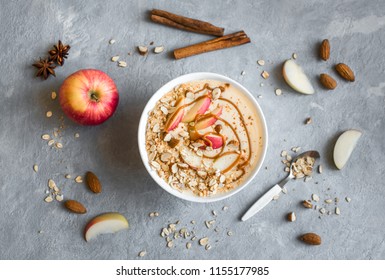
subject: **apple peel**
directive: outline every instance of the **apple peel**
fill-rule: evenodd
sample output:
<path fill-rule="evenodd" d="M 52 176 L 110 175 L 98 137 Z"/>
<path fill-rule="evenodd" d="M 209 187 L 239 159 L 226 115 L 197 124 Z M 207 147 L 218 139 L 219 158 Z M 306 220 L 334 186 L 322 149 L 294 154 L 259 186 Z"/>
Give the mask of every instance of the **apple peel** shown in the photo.
<path fill-rule="evenodd" d="M 194 121 L 197 115 L 201 115 L 205 113 L 207 111 L 211 104 L 211 100 L 210 97 L 207 96 L 200 99 L 188 110 L 187 114 L 183 117 L 182 122 L 187 123 Z"/>
<path fill-rule="evenodd" d="M 341 169 L 345 166 L 349 159 L 353 151 L 356 146 L 359 139 L 362 136 L 362 132 L 354 129 L 350 130 L 348 130 L 341 134 L 337 140 L 335 145 L 334 147 L 333 156 L 334 162 L 337 168 Z"/>
<path fill-rule="evenodd" d="M 208 146 L 212 148 L 213 149 L 217 149 L 222 147 L 224 143 L 222 135 L 211 133 L 204 135 L 202 139 L 205 141 L 206 146 Z M 204 146 L 201 148 L 205 148 Z"/>
<path fill-rule="evenodd" d="M 291 88 L 300 93 L 305 94 L 313 94 L 315 91 L 308 78 L 301 67 L 291 59 L 287 60 L 286 60 L 283 66 L 283 76 L 286 82 Z"/>
<path fill-rule="evenodd" d="M 115 233 L 124 229 L 128 229 L 129 225 L 127 220 L 122 214 L 115 212 L 111 212 L 109 213 L 105 213 L 95 217 L 91 220 L 90 220 L 86 226 L 84 233 L 85 240 L 88 242 L 96 238 L 99 234 Z"/>
<path fill-rule="evenodd" d="M 181 108 L 183 105 L 184 107 L 185 99 L 186 98 L 182 97 L 178 99 L 176 103 L 176 108 L 174 112 L 169 116 L 165 124 L 165 131 L 168 132 L 169 132 L 175 129 L 179 124 L 182 120 L 185 112 L 184 108 Z"/>
<path fill-rule="evenodd" d="M 197 130 L 201 130 L 211 126 L 211 125 L 215 124 L 218 119 L 222 113 L 222 107 L 217 107 L 217 108 L 212 111 L 212 112 L 202 116 L 203 117 L 199 118 L 195 125 L 195 129 Z"/>

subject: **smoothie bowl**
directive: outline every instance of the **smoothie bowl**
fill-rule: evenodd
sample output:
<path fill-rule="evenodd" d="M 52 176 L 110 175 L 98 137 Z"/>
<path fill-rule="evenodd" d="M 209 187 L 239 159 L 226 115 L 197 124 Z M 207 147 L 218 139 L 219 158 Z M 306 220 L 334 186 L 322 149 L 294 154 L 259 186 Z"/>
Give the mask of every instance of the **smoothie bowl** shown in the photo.
<path fill-rule="evenodd" d="M 171 81 L 158 90 L 148 102 L 141 116 L 138 131 L 138 141 L 140 154 L 147 171 L 158 184 L 168 192 L 180 198 L 195 202 L 211 202 L 220 200 L 235 194 L 246 186 L 257 174 L 263 162 L 266 153 L 268 136 L 265 119 L 259 106 L 248 90 L 238 83 L 231 79 L 221 75 L 212 73 L 192 73 L 177 78 Z"/>

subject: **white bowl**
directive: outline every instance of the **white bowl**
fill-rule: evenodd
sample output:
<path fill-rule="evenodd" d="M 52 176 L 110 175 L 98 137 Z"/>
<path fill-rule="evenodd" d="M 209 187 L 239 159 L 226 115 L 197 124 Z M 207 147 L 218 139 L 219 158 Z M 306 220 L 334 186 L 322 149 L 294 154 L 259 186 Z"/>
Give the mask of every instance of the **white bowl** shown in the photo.
<path fill-rule="evenodd" d="M 219 74 L 206 72 L 199 72 L 184 75 L 174 79 L 163 86 L 153 95 L 146 105 L 141 116 L 138 129 L 138 139 L 139 151 L 144 165 L 148 172 L 158 185 L 171 194 L 175 196 L 189 201 L 202 203 L 218 201 L 229 197 L 239 192 L 247 186 L 257 174 L 261 167 L 266 154 L 268 140 L 268 136 L 265 118 L 261 109 L 257 102 L 247 89 L 237 82 L 225 76 Z M 146 130 L 149 112 L 152 111 L 158 101 L 167 93 L 180 84 L 195 80 L 215 80 L 229 83 L 240 90 L 250 101 L 255 107 L 256 112 L 261 121 L 263 134 L 262 152 L 253 170 L 250 171 L 248 177 L 242 181 L 240 185 L 230 191 L 225 193 L 221 193 L 208 197 L 200 197 L 195 195 L 190 192 L 180 192 L 172 187 L 159 177 L 156 171 L 152 170 L 149 163 L 148 154 L 146 150 L 145 140 Z"/>

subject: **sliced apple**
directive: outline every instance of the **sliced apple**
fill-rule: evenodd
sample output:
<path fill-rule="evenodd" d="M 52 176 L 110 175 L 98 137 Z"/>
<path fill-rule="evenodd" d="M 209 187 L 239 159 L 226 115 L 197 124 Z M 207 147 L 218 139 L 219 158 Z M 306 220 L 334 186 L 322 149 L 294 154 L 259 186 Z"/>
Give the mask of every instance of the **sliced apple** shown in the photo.
<path fill-rule="evenodd" d="M 352 129 L 354 130 L 350 130 L 346 131 L 340 135 L 335 144 L 333 156 L 335 164 L 338 169 L 342 169 L 346 164 L 350 157 L 358 141 L 362 134 L 362 132 L 357 130 Z"/>
<path fill-rule="evenodd" d="M 200 118 L 199 119 L 195 125 L 195 129 L 198 130 L 204 129 L 214 124 L 222 113 L 222 107 L 217 107 L 217 108 L 212 111 L 212 112 L 205 115 Z"/>
<path fill-rule="evenodd" d="M 219 170 L 224 173 L 225 173 L 231 170 L 236 164 L 239 161 L 240 157 L 238 153 L 234 152 L 233 152 L 224 153 L 224 154 L 215 160 L 213 167 L 215 170 Z"/>
<path fill-rule="evenodd" d="M 91 240 L 96 238 L 97 236 L 101 234 L 114 233 L 128 228 L 129 226 L 128 222 L 124 216 L 119 213 L 115 212 L 108 213 L 102 214 L 94 218 L 86 224 L 85 233 L 85 239 L 87 242 Z"/>
<path fill-rule="evenodd" d="M 200 99 L 194 104 L 192 106 L 188 111 L 184 117 L 183 116 L 182 122 L 188 123 L 194 121 L 195 117 L 199 114 L 204 114 L 208 109 L 211 103 L 211 99 L 207 96 Z"/>
<path fill-rule="evenodd" d="M 169 132 L 175 129 L 182 120 L 185 112 L 185 109 L 180 107 L 184 106 L 185 100 L 185 98 L 184 97 L 180 97 L 177 101 L 176 103 L 175 110 L 168 118 L 165 124 L 165 128 L 164 128 L 166 132 Z"/>
<path fill-rule="evenodd" d="M 296 91 L 300 93 L 307 94 L 313 94 L 315 91 L 308 78 L 301 67 L 297 64 L 291 59 L 287 60 L 286 60 L 283 66 L 283 76 L 288 85 Z"/>
<path fill-rule="evenodd" d="M 205 135 L 204 135 L 202 139 L 204 140 L 206 145 L 211 147 L 213 149 L 217 149 L 222 147 L 223 145 L 223 138 L 221 135 L 212 133 L 210 133 Z M 204 146 L 203 148 L 205 148 Z"/>
<path fill-rule="evenodd" d="M 186 147 L 185 147 L 181 150 L 180 154 L 184 162 L 190 166 L 193 169 L 197 170 L 201 168 L 202 162 L 202 157 L 199 156 L 194 152 L 190 149 Z"/>

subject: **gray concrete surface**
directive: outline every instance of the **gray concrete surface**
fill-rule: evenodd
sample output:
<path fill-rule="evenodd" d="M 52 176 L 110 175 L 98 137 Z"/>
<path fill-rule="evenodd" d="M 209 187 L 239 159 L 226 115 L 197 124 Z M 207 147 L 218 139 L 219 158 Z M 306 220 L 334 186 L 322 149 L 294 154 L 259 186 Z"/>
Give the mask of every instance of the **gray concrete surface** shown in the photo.
<path fill-rule="evenodd" d="M 1 53 L 0 84 L 2 101 L 0 105 L 0 259 L 137 259 L 138 251 L 147 250 L 146 259 L 384 259 L 385 187 L 382 179 L 385 169 L 384 157 L 385 59 L 384 49 L 385 27 L 385 1 L 334 1 L 117 1 L 10 1 L 0 0 Z M 150 96 L 167 81 L 183 74 L 198 71 L 217 72 L 239 81 L 256 96 L 266 116 L 270 138 L 264 167 L 248 187 L 232 198 L 217 203 L 196 204 L 183 201 L 170 195 L 157 186 L 144 169 L 137 149 L 136 134 L 140 114 Z M 82 127 L 65 118 L 61 140 L 65 146 L 61 151 L 51 148 L 39 137 L 62 125 L 60 118 L 63 114 L 57 101 L 50 100 L 50 91 L 57 91 L 67 75 L 81 68 L 98 68 L 108 73 L 116 82 L 121 98 L 116 114 L 105 124 L 95 127 Z M 169 55 L 172 49 L 212 38 L 205 35 L 189 33 L 154 24 L 148 20 L 148 10 L 158 8 L 209 21 L 225 28 L 227 34 L 243 29 L 251 38 L 252 44 L 176 61 Z M 315 174 L 311 182 L 294 181 L 288 184 L 288 192 L 249 221 L 241 223 L 239 217 L 255 199 L 285 176 L 279 152 L 294 146 L 320 150 L 324 174 Z M 118 210 L 128 218 L 131 229 L 114 235 L 105 235 L 90 243 L 84 241 L 82 231 L 87 221 L 98 213 Z M 44 81 L 34 78 L 35 70 L 30 65 L 59 39 L 71 45 L 70 55 L 64 66 L 57 68 L 57 77 Z M 281 64 L 297 52 L 299 62 L 308 74 L 317 91 L 313 96 L 298 95 L 284 83 L 281 74 Z M 363 135 L 346 168 L 340 171 L 335 169 L 331 156 L 336 136 L 350 127 L 362 130 Z M 185 248 L 186 240 L 176 239 L 174 248 L 170 249 L 159 235 L 161 228 L 177 220 L 190 230 L 195 230 L 198 237 L 209 236 L 212 249 L 207 251 L 194 241 L 190 251 Z M 63 190 L 64 196 L 82 201 L 88 207 L 88 214 L 80 216 L 68 213 L 60 202 L 43 202 L 48 178 L 53 178 Z M 321 215 L 316 211 L 302 208 L 299 201 L 309 198 L 314 192 L 324 199 L 338 197 L 341 215 Z M 94 195 L 83 185 L 64 178 L 64 174 L 78 175 L 92 169 L 99 176 L 104 186 L 103 194 Z M 332 65 L 344 61 L 356 71 L 356 83 L 345 82 L 336 75 Z M 135 46 L 152 42 L 166 47 L 166 53 L 144 57 L 137 55 Z M 323 244 L 317 247 L 304 246 L 297 237 L 304 232 L 316 232 L 322 236 Z M 331 59 L 327 62 L 319 61 L 317 54 L 318 44 L 323 38 L 329 38 L 332 48 Z M 323 72 L 331 74 L 338 82 L 337 89 L 329 92 L 322 89 L 316 77 Z M 205 228 L 204 221 L 213 219 L 212 210 L 216 211 L 218 232 Z M 109 58 L 118 55 L 129 64 L 127 68 L 119 68 Z M 296 211 L 297 221 L 293 223 L 285 222 L 285 214 Z M 272 75 L 264 81 L 260 75 L 263 68 Z M 147 214 L 157 210 L 161 216 L 151 219 Z M 283 96 L 274 96 L 275 87 L 283 90 Z M 312 125 L 302 124 L 307 117 L 313 117 Z M 31 168 L 38 163 L 40 170 L 36 175 Z M 53 118 L 47 119 L 44 113 L 53 110 Z M 266 65 L 261 67 L 255 62 L 264 58 Z M 113 46 L 108 43 L 111 38 L 117 40 Z M 345 201 L 346 195 L 352 198 L 350 204 Z M 80 139 L 74 139 L 74 133 L 80 133 Z M 222 211 L 223 206 L 229 206 L 228 211 Z M 333 204 L 328 209 L 335 210 Z"/>

